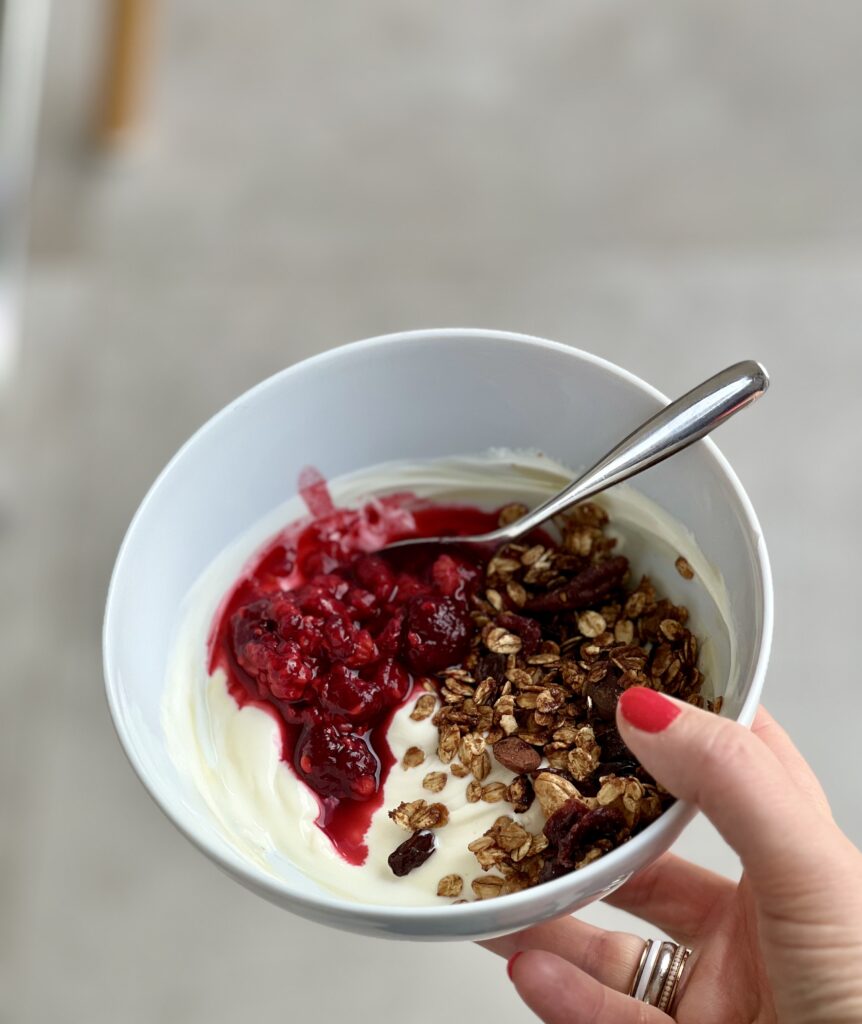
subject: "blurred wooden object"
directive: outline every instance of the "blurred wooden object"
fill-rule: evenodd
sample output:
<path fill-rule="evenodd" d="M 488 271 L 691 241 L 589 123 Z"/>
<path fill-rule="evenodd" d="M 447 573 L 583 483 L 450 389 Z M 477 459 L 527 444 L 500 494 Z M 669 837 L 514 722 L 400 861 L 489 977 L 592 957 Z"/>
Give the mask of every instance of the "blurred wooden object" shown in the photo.
<path fill-rule="evenodd" d="M 108 0 L 109 13 L 103 79 L 99 107 L 98 136 L 103 144 L 113 144 L 128 134 L 138 122 L 152 58 L 152 26 L 155 0 Z"/>

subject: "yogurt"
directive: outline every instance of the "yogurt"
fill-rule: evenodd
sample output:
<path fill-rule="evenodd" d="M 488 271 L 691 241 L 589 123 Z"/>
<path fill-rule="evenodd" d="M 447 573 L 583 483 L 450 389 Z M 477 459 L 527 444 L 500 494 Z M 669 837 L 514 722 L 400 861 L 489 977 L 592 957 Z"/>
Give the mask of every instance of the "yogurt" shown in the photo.
<path fill-rule="evenodd" d="M 509 803 L 467 802 L 468 778 L 456 778 L 437 756 L 437 730 L 429 718 L 418 722 L 410 717 L 416 696 L 396 712 L 386 736 L 396 761 L 386 778 L 381 806 L 374 814 L 364 840 L 369 852 L 363 865 L 351 864 L 340 855 L 317 824 L 319 800 L 281 757 L 281 736 L 276 718 L 259 706 L 240 707 L 228 691 L 224 671 L 208 672 L 208 640 L 219 606 L 251 557 L 272 534 L 307 513 L 298 497 L 273 512 L 216 558 L 187 596 L 167 672 L 161 716 L 171 756 L 203 800 L 228 844 L 262 869 L 278 878 L 298 869 L 325 890 L 363 903 L 410 906 L 445 904 L 436 894 L 438 880 L 449 873 L 462 876 L 467 897 L 473 879 L 485 873 L 466 846 L 492 826 L 500 814 L 509 814 L 534 833 L 545 823 L 537 801 L 525 815 L 514 814 Z M 618 550 L 631 560 L 633 575 L 648 574 L 670 599 L 689 606 L 692 630 L 702 639 L 700 666 L 715 694 L 722 692 L 737 671 L 728 594 L 722 578 L 702 553 L 692 535 L 659 506 L 630 486 L 620 485 L 599 499 L 612 521 L 608 532 L 618 538 Z M 463 503 L 490 509 L 517 500 L 532 507 L 563 487 L 574 473 L 540 454 L 493 451 L 481 456 L 382 465 L 329 482 L 330 493 L 339 506 L 354 506 L 374 495 L 404 492 L 446 503 Z M 436 852 L 423 864 L 400 879 L 393 874 L 386 859 L 408 835 L 389 818 L 389 809 L 419 798 L 446 803 L 449 824 L 435 831 Z M 433 794 L 422 788 L 423 776 L 436 770 L 447 774 L 445 789 Z M 514 775 L 492 759 L 492 772 L 483 784 L 510 782 Z M 400 765 L 405 751 L 416 746 L 426 755 L 421 765 L 406 769 Z M 695 580 L 683 581 L 673 565 L 682 554 L 694 570 Z"/>

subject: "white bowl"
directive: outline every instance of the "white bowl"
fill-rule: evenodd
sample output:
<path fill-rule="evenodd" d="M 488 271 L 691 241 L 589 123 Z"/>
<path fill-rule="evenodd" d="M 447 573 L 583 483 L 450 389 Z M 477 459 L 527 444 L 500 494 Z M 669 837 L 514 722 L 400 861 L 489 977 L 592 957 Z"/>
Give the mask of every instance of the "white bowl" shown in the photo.
<path fill-rule="evenodd" d="M 336 897 L 303 876 L 291 881 L 274 878 L 240 855 L 222 835 L 200 797 L 171 761 L 162 729 L 160 708 L 169 649 L 185 594 L 214 557 L 258 520 L 292 496 L 300 468 L 312 463 L 329 478 L 386 461 L 477 453 L 492 447 L 541 449 L 567 465 L 585 466 L 667 401 L 659 392 L 619 367 L 573 348 L 530 337 L 494 331 L 450 329 L 409 332 L 377 338 L 330 351 L 285 370 L 241 396 L 204 425 L 167 465 L 136 512 L 121 548 L 109 590 L 104 627 L 104 662 L 108 700 L 118 735 L 135 770 L 156 802 L 188 838 L 236 879 L 266 898 L 310 920 L 361 933 L 422 939 L 472 939 L 510 932 L 568 912 L 606 894 L 668 849 L 696 812 L 679 802 L 631 841 L 582 869 L 557 880 L 498 899 L 451 906 L 415 908 L 364 905 Z M 732 599 L 738 673 L 716 687 L 724 696 L 723 714 L 750 724 L 763 686 L 772 632 L 772 588 L 766 549 L 756 516 L 734 472 L 708 439 L 639 477 L 635 485 L 693 532 L 706 556 L 722 574 Z"/>

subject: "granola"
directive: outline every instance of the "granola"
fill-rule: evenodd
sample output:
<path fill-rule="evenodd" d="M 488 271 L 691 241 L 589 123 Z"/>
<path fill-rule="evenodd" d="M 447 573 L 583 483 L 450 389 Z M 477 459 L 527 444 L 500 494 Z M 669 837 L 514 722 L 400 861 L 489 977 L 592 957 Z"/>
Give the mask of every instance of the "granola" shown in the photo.
<path fill-rule="evenodd" d="M 474 630 L 470 652 L 461 663 L 437 674 L 439 704 L 430 693 L 420 697 L 410 717 L 419 721 L 429 717 L 437 730 L 437 753 L 470 803 L 500 803 L 503 814 L 468 846 L 483 873 L 469 883 L 476 900 L 520 890 L 586 865 L 625 841 L 658 817 L 673 800 L 647 773 L 622 741 L 614 721 L 619 694 L 632 685 L 647 686 L 717 712 L 721 703 L 703 698 L 697 639 L 688 628 L 688 610 L 662 596 L 648 577 L 632 580 L 627 558 L 614 554 L 615 540 L 606 533 L 607 515 L 599 505 L 585 502 L 557 520 L 560 542 L 511 543 L 497 550 L 487 563 L 483 583 L 472 598 Z M 448 820 L 447 807 L 418 800 L 389 812 L 394 821 L 411 830 L 438 828 Z M 436 892 L 442 897 L 459 898 L 465 885 L 460 875 L 441 878 Z M 533 832 L 516 816 L 528 813 L 537 800 L 545 824 Z M 424 789 L 440 793 L 448 777 L 445 771 L 428 773 L 423 782 Z M 507 783 L 487 780 L 495 763 L 515 776 Z M 694 578 L 690 565 L 681 555 L 674 565 L 684 579 Z M 523 513 L 523 506 L 508 506 L 499 514 L 503 523 Z"/>
<path fill-rule="evenodd" d="M 457 874 L 449 874 L 440 879 L 437 888 L 437 895 L 443 897 L 448 897 L 455 898 L 460 897 L 463 889 L 463 878 Z"/>
<path fill-rule="evenodd" d="M 441 803 L 433 803 L 429 805 L 423 798 L 410 802 L 403 802 L 396 808 L 389 812 L 389 817 L 400 827 L 409 831 L 415 831 L 439 828 L 448 824 L 449 816 L 448 808 Z"/>

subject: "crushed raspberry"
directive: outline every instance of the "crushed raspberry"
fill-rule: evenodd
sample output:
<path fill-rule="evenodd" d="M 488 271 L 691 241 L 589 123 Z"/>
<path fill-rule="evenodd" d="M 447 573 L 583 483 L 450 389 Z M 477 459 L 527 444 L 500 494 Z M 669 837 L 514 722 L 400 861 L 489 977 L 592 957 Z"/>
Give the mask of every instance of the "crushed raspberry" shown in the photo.
<path fill-rule="evenodd" d="M 324 722 L 306 727 L 297 744 L 295 762 L 296 769 L 319 795 L 326 797 L 346 798 L 363 801 L 369 799 L 377 791 L 379 768 L 379 762 L 365 740 L 359 736 L 343 733 L 332 723 Z"/>
<path fill-rule="evenodd" d="M 471 508 L 436 506 L 404 494 L 374 500 L 360 509 L 335 509 L 320 474 L 305 470 L 300 484 L 312 517 L 287 529 L 266 548 L 227 598 L 214 629 L 210 670 L 220 667 L 227 673 L 229 690 L 241 705 L 252 702 L 277 716 L 283 740 L 282 756 L 317 796 L 320 804 L 318 823 L 347 861 L 362 864 L 368 851 L 363 839 L 372 815 L 382 800 L 382 786 L 393 760 L 384 735 L 393 714 L 409 695 L 417 680 L 459 662 L 468 652 L 473 625 L 469 606 L 484 560 L 483 553 L 457 549 L 441 554 L 438 547 L 412 549 L 394 556 L 373 553 L 390 541 L 404 537 L 479 533 L 495 528 L 498 516 Z"/>
<path fill-rule="evenodd" d="M 416 673 L 433 673 L 455 664 L 469 652 L 472 623 L 467 603 L 462 599 L 431 594 L 411 598 L 407 608 L 407 619 L 402 651 L 408 666 Z"/>

